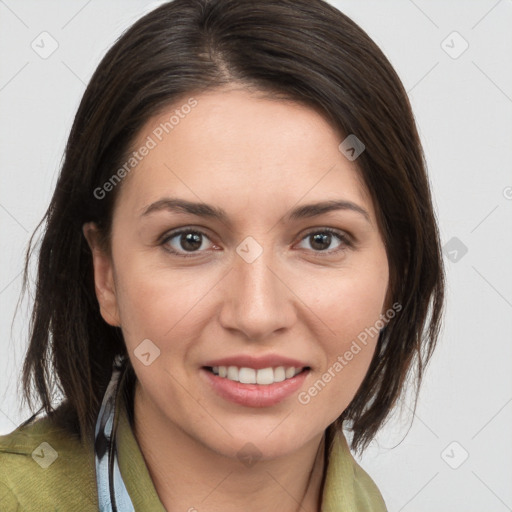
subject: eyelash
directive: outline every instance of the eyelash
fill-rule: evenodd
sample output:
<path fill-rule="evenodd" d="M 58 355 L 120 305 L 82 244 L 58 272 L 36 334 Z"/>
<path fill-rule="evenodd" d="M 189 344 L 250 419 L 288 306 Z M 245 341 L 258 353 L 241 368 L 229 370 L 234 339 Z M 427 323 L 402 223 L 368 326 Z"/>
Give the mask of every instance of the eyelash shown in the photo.
<path fill-rule="evenodd" d="M 338 238 L 341 243 L 340 247 L 337 249 L 329 251 L 312 251 L 322 257 L 331 256 L 352 247 L 353 245 L 349 237 L 342 232 L 339 231 L 332 228 L 325 227 L 325 228 L 311 230 L 302 237 L 300 241 L 302 241 L 314 234 L 328 234 L 333 235 Z M 188 254 L 178 252 L 173 249 L 171 249 L 167 246 L 168 242 L 179 235 L 186 233 L 192 233 L 201 235 L 209 239 L 208 235 L 201 230 L 189 228 L 182 228 L 180 229 L 166 234 L 160 243 L 166 251 L 174 255 L 185 258 L 195 257 L 203 251 L 194 251 Z"/>

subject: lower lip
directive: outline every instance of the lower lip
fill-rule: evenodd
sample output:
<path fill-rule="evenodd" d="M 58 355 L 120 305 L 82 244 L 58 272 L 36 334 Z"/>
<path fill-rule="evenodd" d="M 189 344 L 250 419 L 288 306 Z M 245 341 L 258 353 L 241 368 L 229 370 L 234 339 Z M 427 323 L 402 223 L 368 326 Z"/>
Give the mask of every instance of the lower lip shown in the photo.
<path fill-rule="evenodd" d="M 207 380 L 209 384 L 218 395 L 227 400 L 243 406 L 264 408 L 275 405 L 282 401 L 299 390 L 310 370 L 305 370 L 293 377 L 280 382 L 267 385 L 245 384 L 215 375 L 211 371 L 201 368 L 200 372 Z"/>

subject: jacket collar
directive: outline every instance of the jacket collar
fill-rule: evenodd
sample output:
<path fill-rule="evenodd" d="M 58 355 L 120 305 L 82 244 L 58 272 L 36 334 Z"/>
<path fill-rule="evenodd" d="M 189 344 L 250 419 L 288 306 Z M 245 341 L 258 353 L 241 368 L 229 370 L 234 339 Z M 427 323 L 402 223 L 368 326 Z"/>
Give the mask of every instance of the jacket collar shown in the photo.
<path fill-rule="evenodd" d="M 344 512 L 348 511 L 367 512 L 387 512 L 384 501 L 376 485 L 364 470 L 358 465 L 349 449 L 345 436 L 340 432 L 335 435 L 330 448 L 322 495 L 322 505 L 321 512 Z M 166 512 L 159 498 L 149 473 L 139 446 L 134 435 L 128 414 L 125 400 L 119 400 L 118 407 L 119 419 L 117 437 L 117 447 L 120 470 L 136 511 L 141 510 L 150 510 L 156 512 Z"/>

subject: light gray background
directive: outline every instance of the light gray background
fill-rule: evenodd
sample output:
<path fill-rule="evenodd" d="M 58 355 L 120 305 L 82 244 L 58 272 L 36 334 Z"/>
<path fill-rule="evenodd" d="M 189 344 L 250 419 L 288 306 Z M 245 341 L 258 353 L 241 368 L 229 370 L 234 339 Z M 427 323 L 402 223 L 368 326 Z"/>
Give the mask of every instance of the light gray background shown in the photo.
<path fill-rule="evenodd" d="M 426 375 L 413 424 L 409 400 L 382 431 L 360 461 L 379 486 L 391 512 L 440 512 L 444 511 L 497 512 L 512 510 L 512 343 L 512 1 L 340 0 L 331 2 L 362 26 L 384 51 L 400 75 L 410 95 L 426 154 L 445 252 L 448 282 L 447 311 L 438 350 Z M 15 393 L 27 336 L 27 302 L 10 328 L 20 289 L 23 253 L 30 234 L 44 213 L 52 193 L 69 129 L 84 88 L 101 57 L 125 28 L 161 2 L 129 1 L 0 1 L 0 287 L 0 433 L 10 432 L 29 412 L 20 409 Z M 51 49 L 51 40 L 40 34 L 46 30 L 59 45 L 55 52 L 44 60 L 31 47 L 32 41 Z M 467 41 L 469 48 L 459 56 Z"/>

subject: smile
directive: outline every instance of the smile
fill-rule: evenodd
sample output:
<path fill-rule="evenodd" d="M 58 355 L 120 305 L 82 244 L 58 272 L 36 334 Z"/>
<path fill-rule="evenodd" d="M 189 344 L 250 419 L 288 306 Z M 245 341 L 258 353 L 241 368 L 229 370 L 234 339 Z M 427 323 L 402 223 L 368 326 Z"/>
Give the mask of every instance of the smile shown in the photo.
<path fill-rule="evenodd" d="M 206 366 L 201 368 L 200 373 L 202 382 L 219 397 L 232 403 L 247 407 L 260 408 L 271 407 L 276 405 L 298 392 L 302 387 L 311 370 L 310 367 L 292 367 L 284 366 L 268 367 L 256 369 L 244 366 L 230 366 Z"/>
<path fill-rule="evenodd" d="M 215 366 L 206 368 L 215 375 L 235 382 L 239 382 L 243 384 L 248 384 L 269 385 L 285 381 L 294 377 L 305 369 L 301 367 L 291 367 L 279 366 L 274 368 L 270 367 L 258 369 L 248 367 L 226 366 Z"/>

